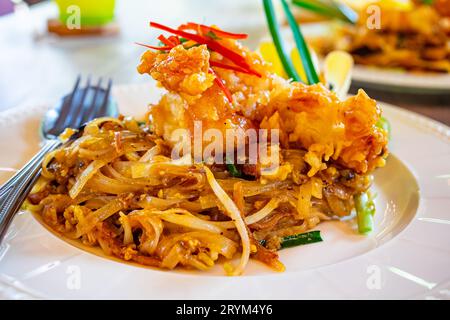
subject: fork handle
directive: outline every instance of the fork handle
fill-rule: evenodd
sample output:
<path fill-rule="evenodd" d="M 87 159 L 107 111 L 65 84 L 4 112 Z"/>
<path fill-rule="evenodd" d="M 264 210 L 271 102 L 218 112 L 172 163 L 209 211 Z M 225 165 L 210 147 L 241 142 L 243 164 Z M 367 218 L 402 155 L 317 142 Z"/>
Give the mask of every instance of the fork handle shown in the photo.
<path fill-rule="evenodd" d="M 40 176 L 41 164 L 43 159 L 47 153 L 57 148 L 62 143 L 58 140 L 48 140 L 40 151 L 13 177 L 2 188 L 2 194 L 0 194 L 0 243 L 1 243 L 14 216 L 20 208 L 34 184 Z"/>
<path fill-rule="evenodd" d="M 17 183 L 17 179 L 23 177 L 30 169 L 35 167 L 37 164 L 39 167 L 42 162 L 44 156 L 50 151 L 55 149 L 54 145 L 56 140 L 46 140 L 44 145 L 39 152 L 35 154 L 31 160 L 27 163 L 19 170 L 6 182 L 0 187 L 0 203 L 2 203 L 3 198 L 12 187 Z"/>

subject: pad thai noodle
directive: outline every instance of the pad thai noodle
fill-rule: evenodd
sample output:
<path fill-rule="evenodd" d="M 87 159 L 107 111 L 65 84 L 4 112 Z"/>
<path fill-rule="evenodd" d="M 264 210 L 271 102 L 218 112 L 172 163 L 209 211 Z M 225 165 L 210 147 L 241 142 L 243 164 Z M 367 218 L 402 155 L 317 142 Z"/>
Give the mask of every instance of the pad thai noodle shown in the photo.
<path fill-rule="evenodd" d="M 206 270 L 221 262 L 227 275 L 241 275 L 251 257 L 278 271 L 284 271 L 284 266 L 278 259 L 277 250 L 294 245 L 320 241 L 320 236 L 310 231 L 323 221 L 350 216 L 362 200 L 371 203 L 370 189 L 373 170 L 384 165 L 387 154 L 387 132 L 376 125 L 381 115 L 381 108 L 361 90 L 354 96 L 342 101 L 322 84 L 310 85 L 289 81 L 270 72 L 269 66 L 259 55 L 240 44 L 245 34 L 225 32 L 216 27 L 190 23 L 172 28 L 151 22 L 151 26 L 166 32 L 159 37 L 160 46 L 151 46 L 142 56 L 138 69 L 138 73 L 151 75 L 165 91 L 160 100 L 151 103 L 143 123 L 126 116 L 96 119 L 87 124 L 75 139 L 68 140 L 61 148 L 48 154 L 43 163 L 41 177 L 28 198 L 28 205 L 49 227 L 62 236 L 78 240 L 86 246 L 99 246 L 106 254 L 143 265 L 166 269 L 181 267 Z M 239 141 L 237 133 L 231 141 L 212 141 L 212 137 L 226 136 L 230 132 L 253 132 L 264 134 L 254 137 L 249 134 Z M 214 133 L 199 142 L 195 134 L 199 127 L 203 133 Z M 212 156 L 194 160 L 199 147 L 204 155 L 209 149 Z M 258 150 L 254 160 L 249 156 L 252 150 Z"/>

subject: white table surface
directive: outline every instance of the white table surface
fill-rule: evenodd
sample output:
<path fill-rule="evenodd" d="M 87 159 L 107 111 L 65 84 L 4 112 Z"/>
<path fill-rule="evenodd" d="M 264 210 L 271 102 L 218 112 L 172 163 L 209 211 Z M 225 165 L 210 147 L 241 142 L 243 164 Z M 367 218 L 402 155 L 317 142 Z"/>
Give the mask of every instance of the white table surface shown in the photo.
<path fill-rule="evenodd" d="M 53 102 L 71 89 L 78 74 L 86 75 L 91 74 L 95 78 L 101 76 L 113 78 L 115 84 L 136 83 L 148 80 L 148 76 L 139 75 L 135 70 L 144 49 L 133 42 L 155 43 L 155 37 L 161 33 L 148 27 L 148 21 L 153 20 L 175 27 L 187 21 L 193 21 L 218 25 L 225 30 L 244 32 L 251 34 L 248 44 L 254 46 L 262 33 L 266 32 L 264 14 L 259 0 L 213 0 L 116 0 L 116 19 L 120 27 L 120 36 L 105 38 L 95 38 L 63 39 L 48 35 L 46 31 L 46 19 L 57 16 L 57 8 L 54 2 L 46 2 L 33 6 L 28 12 L 23 11 L 0 18 L 0 111 L 31 101 Z"/>

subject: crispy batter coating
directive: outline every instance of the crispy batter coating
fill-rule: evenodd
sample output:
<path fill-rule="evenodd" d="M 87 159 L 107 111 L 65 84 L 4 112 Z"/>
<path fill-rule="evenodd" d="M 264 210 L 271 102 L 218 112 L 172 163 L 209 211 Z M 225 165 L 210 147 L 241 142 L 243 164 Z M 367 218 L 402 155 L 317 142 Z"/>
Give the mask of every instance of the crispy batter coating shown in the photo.
<path fill-rule="evenodd" d="M 205 46 L 194 47 L 190 50 L 185 50 L 181 45 L 174 48 L 167 54 L 158 54 L 148 50 L 142 57 L 143 62 L 137 70 L 141 73 L 149 73 L 153 78 L 161 83 L 167 90 L 177 92 L 182 95 L 195 96 L 202 94 L 205 90 L 212 86 L 214 80 L 214 76 L 208 72 L 209 64 L 209 53 Z"/>
<path fill-rule="evenodd" d="M 205 45 L 186 49 L 181 46 L 176 47 L 168 53 L 155 53 L 147 51 L 143 56 L 138 70 L 142 73 L 148 73 L 168 91 L 157 104 L 151 106 L 150 117 L 156 133 L 169 141 L 172 131 L 179 128 L 193 129 L 193 120 L 201 120 L 204 128 L 215 128 L 221 130 L 229 128 L 254 128 L 280 129 L 280 140 L 284 148 L 293 148 L 306 149 L 305 161 L 312 167 L 307 175 L 312 176 L 327 167 L 326 162 L 332 160 L 359 173 L 367 173 L 384 164 L 387 153 L 387 134 L 375 125 L 381 115 L 381 111 L 374 100 L 370 99 L 361 89 L 356 96 L 341 102 L 335 95 L 320 84 L 309 86 L 294 82 L 290 82 L 268 71 L 268 66 L 257 53 L 252 52 L 233 40 L 221 40 L 223 44 L 247 59 L 247 63 L 260 73 L 261 77 L 219 68 L 214 68 L 233 96 L 233 104 L 229 102 L 219 87 L 205 75 L 209 65 L 209 59 L 230 64 L 232 63 L 216 52 L 209 53 Z M 197 84 L 188 79 L 203 79 Z"/>
<path fill-rule="evenodd" d="M 305 156 L 305 161 L 313 167 L 307 175 L 312 176 L 320 170 L 326 169 L 325 162 L 334 159 L 346 167 L 354 169 L 358 172 L 364 173 L 384 164 L 384 155 L 386 151 L 387 138 L 384 132 L 375 125 L 381 115 L 381 111 L 376 102 L 368 97 L 362 89 L 357 95 L 341 102 L 334 94 L 321 85 L 306 86 L 300 83 L 294 83 L 280 90 L 273 91 L 267 110 L 267 114 L 260 124 L 261 128 L 280 128 L 282 142 L 286 148 L 293 145 L 301 148 L 305 148 L 309 151 Z"/>

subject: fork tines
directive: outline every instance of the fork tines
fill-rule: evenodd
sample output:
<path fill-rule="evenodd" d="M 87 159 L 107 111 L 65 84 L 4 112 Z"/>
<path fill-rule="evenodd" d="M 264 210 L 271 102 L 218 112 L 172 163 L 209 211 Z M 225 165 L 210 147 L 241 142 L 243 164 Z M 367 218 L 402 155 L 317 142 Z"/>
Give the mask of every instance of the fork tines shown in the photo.
<path fill-rule="evenodd" d="M 56 122 L 52 131 L 58 136 L 66 127 L 79 128 L 85 123 L 95 118 L 106 115 L 107 111 L 110 93 L 112 85 L 112 80 L 108 79 L 106 88 L 102 88 L 103 79 L 100 77 L 96 85 L 92 85 L 90 75 L 87 79 L 84 87 L 81 86 L 81 76 L 78 76 L 73 89 L 71 93 L 64 101 L 60 111 L 60 117 Z"/>

